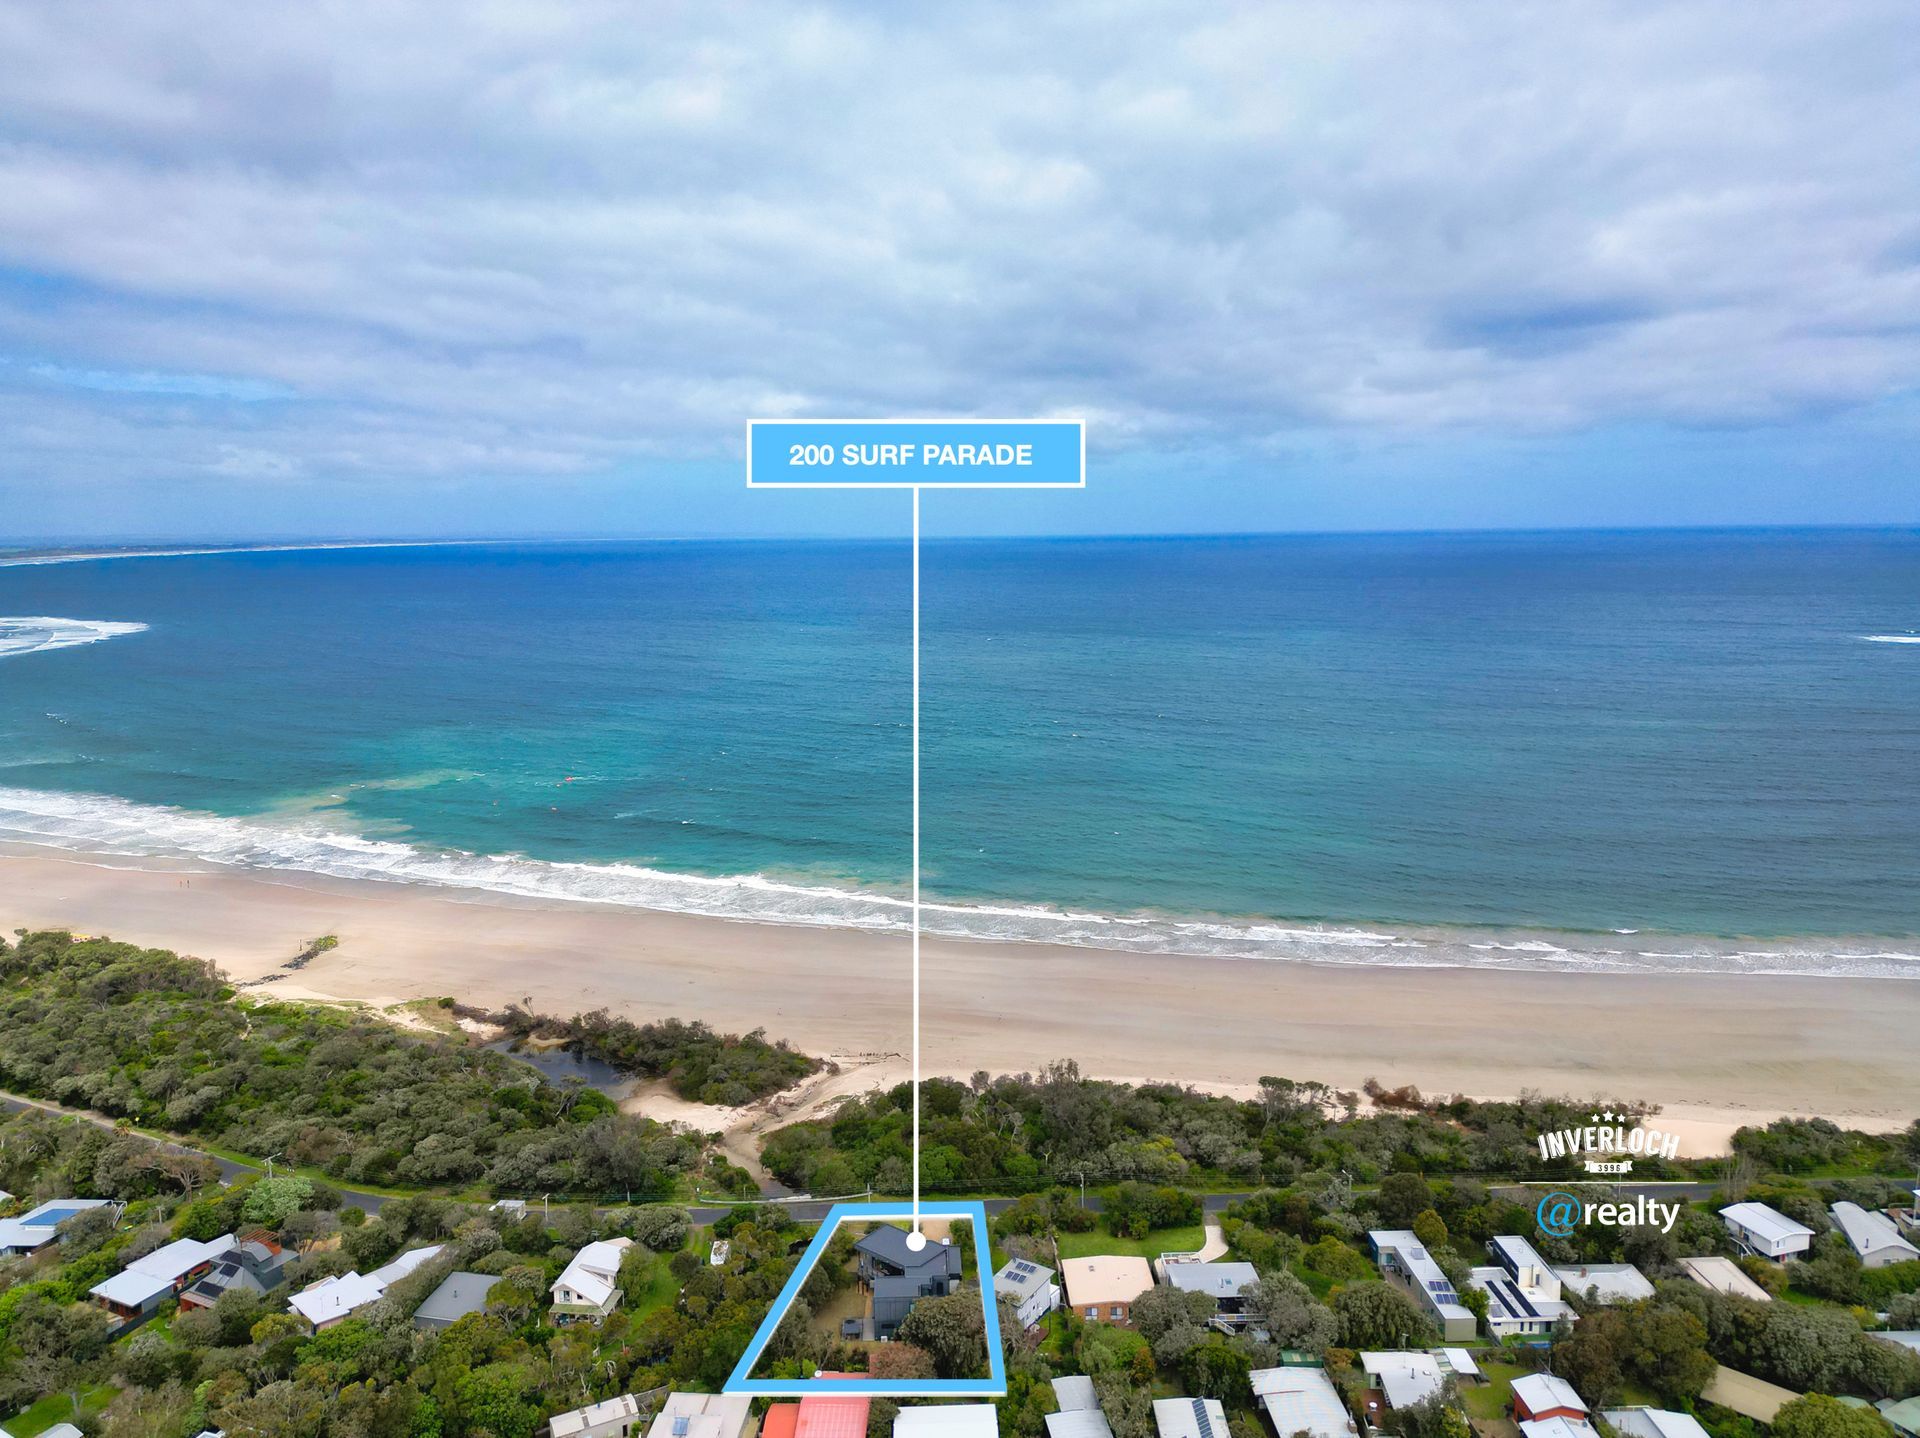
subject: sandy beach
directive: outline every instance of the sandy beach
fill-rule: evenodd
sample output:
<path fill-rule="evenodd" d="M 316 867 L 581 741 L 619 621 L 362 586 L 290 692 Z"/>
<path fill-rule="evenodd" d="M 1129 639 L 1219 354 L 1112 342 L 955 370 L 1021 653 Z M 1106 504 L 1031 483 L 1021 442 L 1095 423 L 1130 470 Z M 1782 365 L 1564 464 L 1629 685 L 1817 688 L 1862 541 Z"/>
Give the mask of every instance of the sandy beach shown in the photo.
<path fill-rule="evenodd" d="M 1920 1112 L 1920 982 L 1763 976 L 1533 973 L 1157 957 L 1063 947 L 928 940 L 924 947 L 923 1042 L 927 1074 L 1022 1071 L 1068 1057 L 1099 1078 L 1170 1081 L 1244 1094 L 1270 1073 L 1358 1089 L 1366 1080 L 1495 1098 L 1529 1091 L 1655 1102 L 1692 1156 L 1720 1151 L 1735 1126 L 1784 1114 L 1818 1115 L 1874 1130 L 1903 1126 Z M 735 922 L 614 907 L 278 873 L 163 866 L 13 848 L 0 853 L 0 921 L 7 927 L 61 927 L 184 951 L 215 961 L 237 981 L 273 995 L 387 1004 L 440 994 L 494 1007 L 514 1000 L 564 1015 L 602 1007 L 640 1019 L 679 1016 L 737 1032 L 759 1028 L 851 1070 L 836 1091 L 856 1091 L 905 1077 L 909 1030 L 908 942 L 901 936 Z M 338 935 L 339 946 L 291 974 L 280 966 L 318 934 Z"/>

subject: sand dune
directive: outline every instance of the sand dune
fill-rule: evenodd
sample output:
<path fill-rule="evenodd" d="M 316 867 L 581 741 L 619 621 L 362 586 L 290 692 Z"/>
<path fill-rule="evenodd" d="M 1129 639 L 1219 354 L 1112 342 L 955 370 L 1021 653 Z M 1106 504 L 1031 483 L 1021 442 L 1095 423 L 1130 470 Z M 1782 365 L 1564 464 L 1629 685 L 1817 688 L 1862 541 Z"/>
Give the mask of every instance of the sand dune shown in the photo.
<path fill-rule="evenodd" d="M 1143 956 L 1048 946 L 929 941 L 925 944 L 923 1041 L 927 1072 L 1024 1071 L 1070 1056 L 1092 1075 L 1250 1092 L 1267 1073 L 1357 1088 L 1367 1079 L 1491 1098 L 1532 1090 L 1658 1102 L 1693 1155 L 1717 1151 L 1735 1126 L 1785 1113 L 1816 1114 L 1871 1128 L 1898 1128 L 1920 1113 L 1920 982 L 1697 974 L 1664 976 L 1386 968 Z M 759 1028 L 815 1053 L 905 1054 L 909 1030 L 908 946 L 901 936 L 752 924 L 627 909 L 283 874 L 141 866 L 15 847 L 0 853 L 0 920 L 7 928 L 61 926 L 197 953 L 265 993 L 387 1004 L 442 993 L 489 1005 L 521 1000 L 563 1014 L 604 1007 L 639 1018 L 681 1016 L 737 1031 Z M 295 973 L 280 968 L 311 937 L 331 932 L 342 942 Z"/>

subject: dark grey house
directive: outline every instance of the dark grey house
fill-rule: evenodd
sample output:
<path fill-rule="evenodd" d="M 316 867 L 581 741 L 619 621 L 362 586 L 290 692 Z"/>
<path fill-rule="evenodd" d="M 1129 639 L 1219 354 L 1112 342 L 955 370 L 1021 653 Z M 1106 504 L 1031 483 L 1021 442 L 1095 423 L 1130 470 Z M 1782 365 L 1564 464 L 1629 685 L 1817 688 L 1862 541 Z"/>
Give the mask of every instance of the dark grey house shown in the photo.
<path fill-rule="evenodd" d="M 270 1233 L 256 1231 L 248 1234 L 208 1272 L 181 1294 L 179 1302 L 182 1308 L 212 1307 L 223 1293 L 236 1290 L 261 1295 L 271 1293 L 286 1282 L 286 1267 L 293 1261 L 294 1255 L 283 1250 Z"/>
<path fill-rule="evenodd" d="M 959 1289 L 963 1268 L 962 1251 L 950 1241 L 931 1241 L 917 1253 L 907 1246 L 907 1231 L 883 1225 L 869 1232 L 854 1246 L 858 1257 L 858 1276 L 871 1290 L 873 1301 L 873 1332 L 876 1339 L 891 1339 L 914 1304 L 923 1298 L 945 1296 Z"/>

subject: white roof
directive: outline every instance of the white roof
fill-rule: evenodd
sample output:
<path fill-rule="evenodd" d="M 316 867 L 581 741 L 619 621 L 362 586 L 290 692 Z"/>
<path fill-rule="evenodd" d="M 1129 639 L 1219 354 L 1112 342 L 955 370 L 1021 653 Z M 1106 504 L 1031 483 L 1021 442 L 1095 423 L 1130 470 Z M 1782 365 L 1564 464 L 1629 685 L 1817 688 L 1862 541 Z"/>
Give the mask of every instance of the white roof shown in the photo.
<path fill-rule="evenodd" d="M 1647 1407 L 1604 1409 L 1601 1415 L 1625 1438 L 1709 1438 L 1707 1431 L 1692 1415 Z"/>
<path fill-rule="evenodd" d="M 1154 1400 L 1153 1411 L 1159 1438 L 1227 1438 L 1228 1426 L 1222 1402 L 1214 1398 L 1200 1399 L 1183 1397 Z"/>
<path fill-rule="evenodd" d="M 1097 1407 L 1068 1410 L 1044 1416 L 1049 1438 L 1113 1438 L 1112 1430 L 1102 1411 Z"/>
<path fill-rule="evenodd" d="M 1518 1426 L 1524 1438 L 1599 1438 L 1597 1430 L 1586 1420 L 1571 1420 L 1557 1416 L 1549 1419 L 1521 1421 Z"/>
<path fill-rule="evenodd" d="M 1514 1397 L 1522 1402 L 1528 1410 L 1536 1413 L 1559 1407 L 1572 1408 L 1583 1414 L 1589 1411 L 1588 1406 L 1570 1384 L 1558 1376 L 1544 1373 L 1531 1373 L 1514 1378 L 1510 1386 Z"/>
<path fill-rule="evenodd" d="M 1564 1288 L 1580 1296 L 1591 1294 L 1596 1301 L 1603 1304 L 1625 1303 L 1652 1297 L 1656 1287 L 1633 1264 L 1613 1263 L 1556 1267 L 1554 1271 Z"/>
<path fill-rule="evenodd" d="M 638 1417 L 640 1406 L 634 1394 L 623 1394 L 582 1408 L 552 1415 L 549 1420 L 550 1438 L 568 1438 L 585 1432 L 592 1427 L 626 1418 Z"/>
<path fill-rule="evenodd" d="M 1726 1295 L 1743 1297 L 1756 1301 L 1771 1301 L 1771 1295 L 1748 1275 L 1731 1259 L 1716 1255 L 1681 1258 L 1681 1266 L 1693 1280 L 1703 1286 Z"/>
<path fill-rule="evenodd" d="M 1479 1378 L 1480 1371 L 1473 1357 L 1466 1349 L 1458 1347 L 1443 1347 L 1431 1351 L 1443 1364 L 1458 1376 Z"/>
<path fill-rule="evenodd" d="M 1098 1409 L 1099 1405 L 1092 1377 L 1080 1375 L 1071 1375 L 1051 1379 L 1059 1410 L 1063 1412 L 1090 1409 Z"/>
<path fill-rule="evenodd" d="M 442 1250 L 441 1245 L 412 1249 L 404 1252 L 391 1261 L 368 1276 L 384 1288 L 411 1274 L 438 1256 Z"/>
<path fill-rule="evenodd" d="M 127 1272 L 135 1271 L 176 1282 L 199 1267 L 227 1254 L 237 1245 L 234 1235 L 228 1234 L 205 1242 L 188 1239 L 177 1240 L 127 1264 Z"/>
<path fill-rule="evenodd" d="M 606 1303 L 614 1294 L 622 1253 L 633 1243 L 628 1237 L 589 1243 L 577 1252 L 552 1287 L 555 1292 L 564 1287 L 579 1293 L 586 1302 L 597 1305 Z"/>
<path fill-rule="evenodd" d="M 649 1429 L 647 1438 L 738 1438 L 748 1423 L 752 1401 L 751 1395 L 720 1395 L 676 1392 L 669 1394 Z"/>
<path fill-rule="evenodd" d="M 1812 1238 L 1813 1231 L 1765 1204 L 1749 1201 L 1732 1205 L 1719 1211 L 1720 1216 L 1771 1243 L 1799 1237 Z"/>
<path fill-rule="evenodd" d="M 138 1309 L 156 1297 L 171 1292 L 174 1283 L 169 1279 L 139 1272 L 129 1268 L 93 1286 L 89 1291 L 91 1296 L 122 1307 Z"/>
<path fill-rule="evenodd" d="M 372 1278 L 356 1273 L 348 1273 L 319 1281 L 289 1298 L 289 1306 L 316 1327 L 333 1320 L 345 1317 L 358 1309 L 378 1301 L 384 1292 L 384 1286 Z"/>
<path fill-rule="evenodd" d="M 995 1438 L 998 1433 L 996 1410 L 991 1403 L 904 1407 L 899 1410 L 893 1428 L 894 1438 Z"/>
<path fill-rule="evenodd" d="M 315 1326 L 344 1317 L 379 1300 L 392 1283 L 410 1274 L 439 1254 L 441 1246 L 410 1250 L 368 1275 L 350 1273 L 322 1280 L 291 1296 L 288 1305 Z"/>
<path fill-rule="evenodd" d="M 1217 1299 L 1238 1297 L 1242 1289 L 1258 1282 L 1258 1272 L 1250 1262 L 1207 1262 L 1203 1263 L 1169 1263 L 1162 1266 L 1165 1280 L 1168 1284 L 1183 1291 L 1204 1293 Z"/>
<path fill-rule="evenodd" d="M 79 1212 L 108 1206 L 108 1199 L 52 1199 L 13 1219 L 0 1219 L 0 1252 L 16 1248 L 37 1249 L 53 1240 L 60 1221 Z"/>
<path fill-rule="evenodd" d="M 1472 1312 L 1461 1304 L 1451 1282 L 1416 1235 L 1411 1230 L 1379 1230 L 1370 1232 L 1369 1237 L 1377 1251 L 1391 1250 L 1417 1286 L 1423 1289 L 1427 1301 L 1443 1319 L 1472 1319 Z"/>
<path fill-rule="evenodd" d="M 1358 1431 L 1331 1380 L 1321 1368 L 1280 1367 L 1255 1370 L 1250 1374 L 1252 1390 L 1269 1416 L 1276 1433 L 1289 1437 L 1304 1431 L 1318 1438 L 1350 1438 Z"/>
<path fill-rule="evenodd" d="M 1359 1356 L 1363 1368 L 1382 1390 L 1391 1409 L 1417 1404 L 1443 1391 L 1445 1381 L 1438 1358 L 1424 1352 L 1398 1351 L 1363 1352 Z"/>
<path fill-rule="evenodd" d="M 1831 1205 L 1832 1217 L 1858 1255 L 1863 1256 L 1892 1249 L 1908 1258 L 1920 1258 L 1920 1250 L 1902 1236 L 1893 1221 L 1884 1213 L 1868 1210 L 1852 1202 L 1842 1201 Z"/>

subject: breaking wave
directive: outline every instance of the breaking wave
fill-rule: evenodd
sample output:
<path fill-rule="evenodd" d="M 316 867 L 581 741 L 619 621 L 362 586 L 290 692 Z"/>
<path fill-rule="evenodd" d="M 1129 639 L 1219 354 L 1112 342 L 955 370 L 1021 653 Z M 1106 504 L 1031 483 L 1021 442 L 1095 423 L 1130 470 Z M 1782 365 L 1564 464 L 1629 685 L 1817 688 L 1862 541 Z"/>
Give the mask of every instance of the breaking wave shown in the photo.
<path fill-rule="evenodd" d="M 490 892 L 543 901 L 603 904 L 751 922 L 905 932 L 911 919 L 907 899 L 883 891 L 790 881 L 764 875 L 717 876 L 669 872 L 627 863 L 590 864 L 433 848 L 346 832 L 312 817 L 267 821 L 135 803 L 111 797 L 0 787 L 0 840 L 77 853 Z M 1882 942 L 1821 939 L 1749 941 L 1663 934 L 1656 949 L 1624 944 L 1622 934 L 1577 934 L 1399 925 L 1334 924 L 1145 913 L 1122 915 L 1029 905 L 923 903 L 924 932 L 960 939 L 1059 944 L 1131 953 L 1387 966 L 1644 973 L 1716 972 L 1920 978 L 1920 953 L 1899 952 Z"/>
<path fill-rule="evenodd" d="M 27 654 L 88 644 L 116 637 L 145 631 L 148 626 L 142 623 L 86 620 L 54 617 L 0 617 L 0 658 L 15 657 Z"/>

